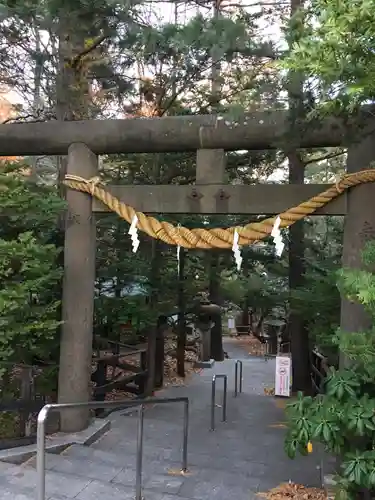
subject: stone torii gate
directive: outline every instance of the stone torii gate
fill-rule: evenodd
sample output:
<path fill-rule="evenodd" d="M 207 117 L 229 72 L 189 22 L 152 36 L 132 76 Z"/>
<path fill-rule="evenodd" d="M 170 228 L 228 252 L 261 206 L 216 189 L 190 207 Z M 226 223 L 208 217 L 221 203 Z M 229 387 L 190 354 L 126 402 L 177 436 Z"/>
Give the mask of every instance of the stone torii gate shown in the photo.
<path fill-rule="evenodd" d="M 196 185 L 184 186 L 166 185 L 106 186 L 107 190 L 139 212 L 155 213 L 242 214 L 278 214 L 324 191 L 328 185 L 224 185 L 225 150 L 251 150 L 311 148 L 349 144 L 347 172 L 352 173 L 367 168 L 375 158 L 375 138 L 372 132 L 373 118 L 365 110 L 349 121 L 333 118 L 307 126 L 301 124 L 299 137 L 288 138 L 289 123 L 287 111 L 254 113 L 244 117 L 239 123 L 231 124 L 224 119 L 212 115 L 118 120 L 108 120 L 0 125 L 0 155 L 68 155 L 67 173 L 89 179 L 98 175 L 98 154 L 196 151 Z M 59 402 L 89 401 L 89 384 L 91 369 L 95 267 L 95 212 L 108 211 L 104 205 L 84 193 L 67 189 L 68 214 L 65 237 L 63 307 L 59 384 Z M 356 187 L 317 211 L 316 215 L 345 215 L 343 265 L 348 266 L 360 266 L 360 254 L 365 242 L 375 237 L 375 185 L 365 184 Z M 344 330 L 354 331 L 366 326 L 367 318 L 360 307 L 346 301 L 342 304 L 341 325 Z M 80 431 L 88 424 L 88 411 L 78 410 L 62 415 L 61 430 L 68 432 Z M 364 139 L 351 146 L 349 141 L 361 126 Z"/>

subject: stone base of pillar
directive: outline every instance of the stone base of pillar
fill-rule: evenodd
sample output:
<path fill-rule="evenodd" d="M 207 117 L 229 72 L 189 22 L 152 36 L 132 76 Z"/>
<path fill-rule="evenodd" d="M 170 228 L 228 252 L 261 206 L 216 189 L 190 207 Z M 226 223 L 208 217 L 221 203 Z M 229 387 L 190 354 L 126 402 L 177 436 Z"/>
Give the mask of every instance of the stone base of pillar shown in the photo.
<path fill-rule="evenodd" d="M 207 361 L 201 361 L 199 360 L 194 363 L 194 368 L 211 368 L 214 366 L 215 362 L 215 360 L 213 359 L 211 359 Z"/>

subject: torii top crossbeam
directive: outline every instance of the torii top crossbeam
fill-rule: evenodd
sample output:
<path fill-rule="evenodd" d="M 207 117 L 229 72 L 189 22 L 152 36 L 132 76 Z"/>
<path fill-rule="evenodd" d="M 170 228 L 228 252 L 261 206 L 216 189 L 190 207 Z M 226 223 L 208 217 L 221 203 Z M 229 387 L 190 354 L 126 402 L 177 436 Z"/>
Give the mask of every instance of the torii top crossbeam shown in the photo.
<path fill-rule="evenodd" d="M 338 118 L 327 118 L 318 122 L 300 123 L 291 130 L 287 111 L 258 112 L 247 115 L 238 120 L 220 116 L 211 115 L 181 116 L 157 118 L 133 118 L 117 120 L 96 120 L 61 122 L 57 121 L 34 123 L 6 124 L 0 125 L 0 156 L 29 155 L 65 155 L 71 143 L 84 143 L 93 153 L 100 154 L 175 152 L 194 151 L 198 149 L 252 150 L 326 147 L 345 144 L 347 137 L 353 135 L 353 130 L 366 124 L 371 115 L 365 110 L 349 120 Z"/>

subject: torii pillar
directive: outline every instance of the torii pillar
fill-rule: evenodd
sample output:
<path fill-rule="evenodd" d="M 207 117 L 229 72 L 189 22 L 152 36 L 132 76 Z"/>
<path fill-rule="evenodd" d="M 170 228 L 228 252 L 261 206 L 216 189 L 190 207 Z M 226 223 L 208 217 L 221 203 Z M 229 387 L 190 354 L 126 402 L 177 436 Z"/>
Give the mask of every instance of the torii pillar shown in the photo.
<path fill-rule="evenodd" d="M 343 255 L 342 263 L 344 268 L 362 268 L 361 254 L 366 242 L 370 240 L 375 240 L 375 183 L 366 183 L 368 184 L 359 185 L 351 189 L 347 193 L 347 213 L 344 224 Z M 349 147 L 347 161 L 347 174 L 358 172 L 364 169 L 368 169 L 375 160 L 375 133 L 365 135 L 365 138 L 359 142 Z M 342 298 L 341 305 L 341 330 L 348 332 L 355 332 L 367 329 L 370 325 L 370 319 L 361 305 Z M 342 358 L 339 363 L 345 366 L 346 359 Z"/>
<path fill-rule="evenodd" d="M 62 309 L 62 332 L 61 337 L 58 394 L 58 403 L 65 403 L 88 402 L 91 398 L 90 388 L 92 355 L 93 325 L 95 270 L 96 242 L 96 228 L 95 221 L 92 211 L 92 197 L 88 194 L 68 189 L 66 199 L 68 207 L 66 219 L 64 253 L 64 271 Z M 89 150 L 85 144 L 77 143 L 69 146 L 68 155 L 67 173 L 81 176 L 86 179 L 96 177 L 98 170 L 98 157 Z M 90 413 L 88 409 L 68 410 L 61 413 L 60 427 L 62 432 L 77 432 L 84 429 L 88 426 Z"/>

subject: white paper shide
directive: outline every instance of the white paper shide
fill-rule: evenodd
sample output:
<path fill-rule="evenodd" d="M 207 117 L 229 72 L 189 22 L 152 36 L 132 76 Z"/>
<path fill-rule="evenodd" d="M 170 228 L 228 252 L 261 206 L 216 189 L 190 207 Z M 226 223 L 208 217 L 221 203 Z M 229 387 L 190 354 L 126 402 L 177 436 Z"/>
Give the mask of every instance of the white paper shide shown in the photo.
<path fill-rule="evenodd" d="M 136 214 L 134 214 L 131 225 L 129 229 L 128 233 L 131 237 L 133 254 L 134 253 L 136 253 L 138 249 L 140 242 L 139 238 L 138 237 L 138 230 L 137 228 L 138 218 Z"/>
<path fill-rule="evenodd" d="M 239 241 L 239 234 L 237 230 L 235 230 L 234 233 L 232 249 L 237 269 L 237 271 L 240 271 L 242 263 L 242 258 L 239 245 L 238 243 Z"/>
<path fill-rule="evenodd" d="M 282 254 L 285 245 L 283 241 L 281 233 L 279 228 L 281 223 L 281 219 L 279 215 L 275 220 L 271 235 L 273 238 L 275 246 L 276 254 L 279 258 Z"/>

